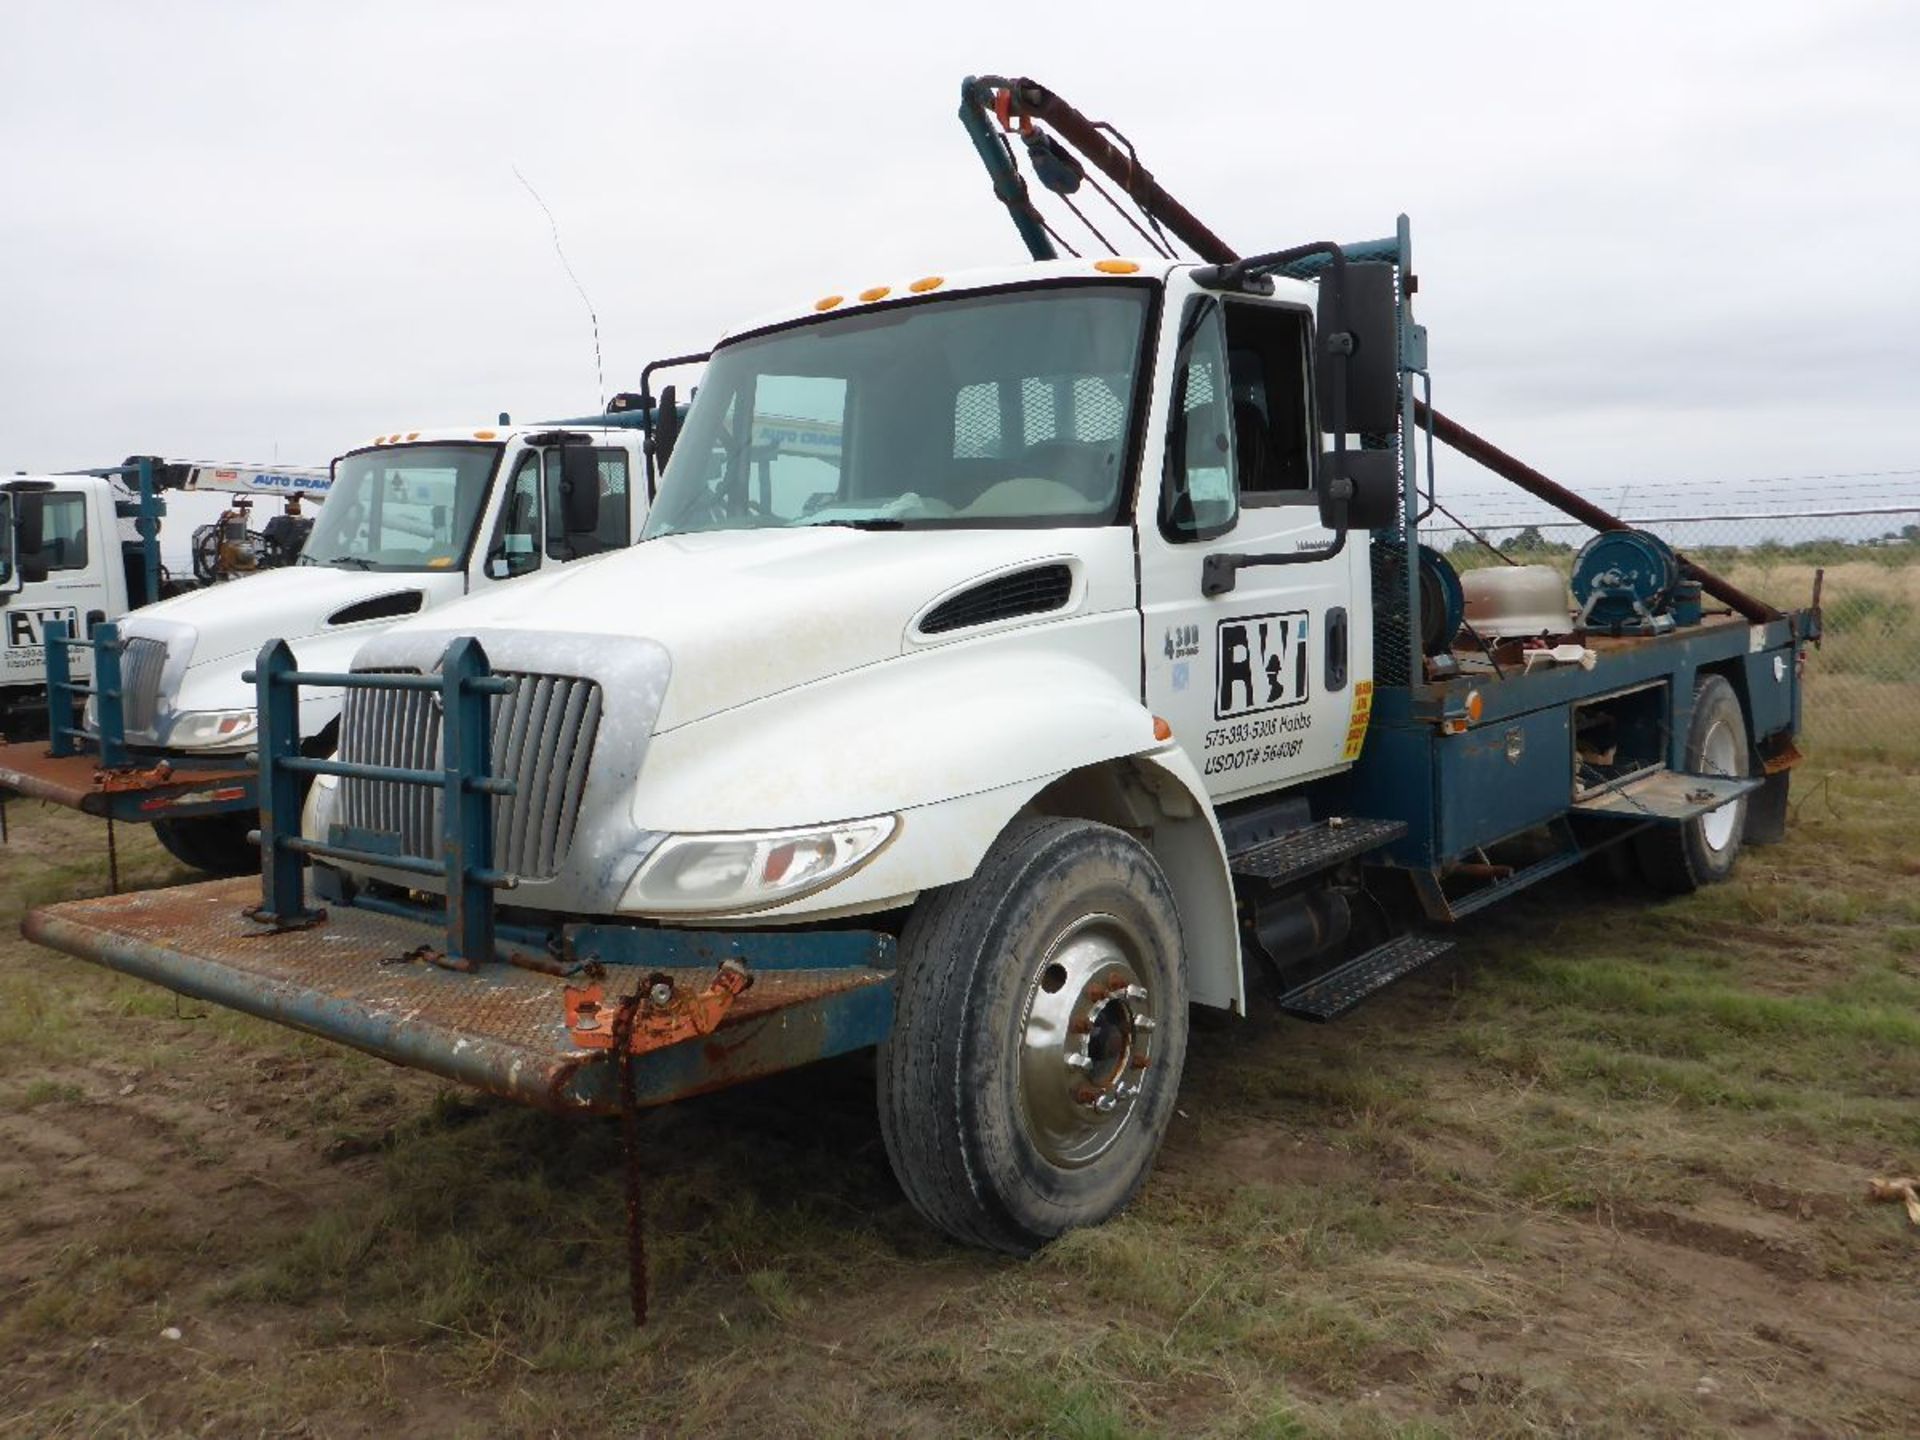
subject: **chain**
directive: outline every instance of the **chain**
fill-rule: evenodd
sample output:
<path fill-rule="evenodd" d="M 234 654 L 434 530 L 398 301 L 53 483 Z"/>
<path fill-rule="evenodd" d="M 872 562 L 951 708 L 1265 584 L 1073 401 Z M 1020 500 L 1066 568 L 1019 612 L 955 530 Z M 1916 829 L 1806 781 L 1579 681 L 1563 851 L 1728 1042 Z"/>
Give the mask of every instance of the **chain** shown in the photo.
<path fill-rule="evenodd" d="M 620 1095 L 631 1308 L 635 1327 L 643 1327 L 647 1322 L 648 1290 L 640 1164 L 632 1044 L 634 1027 L 644 1000 L 643 989 L 621 1000 L 612 1027 Z"/>

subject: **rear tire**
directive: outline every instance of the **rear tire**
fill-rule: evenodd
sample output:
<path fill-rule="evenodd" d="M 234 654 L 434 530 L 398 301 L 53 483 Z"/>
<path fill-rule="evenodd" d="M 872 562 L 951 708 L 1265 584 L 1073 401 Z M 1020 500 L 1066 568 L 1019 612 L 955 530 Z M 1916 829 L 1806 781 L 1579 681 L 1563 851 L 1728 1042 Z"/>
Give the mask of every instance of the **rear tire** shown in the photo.
<path fill-rule="evenodd" d="M 1187 989 L 1178 912 L 1165 876 L 1144 846 L 1120 830 L 1084 820 L 1034 817 L 1014 821 L 969 880 L 922 897 L 903 932 L 897 1019 L 877 1058 L 881 1128 L 892 1167 L 911 1203 L 932 1224 L 965 1244 L 1028 1255 L 1069 1229 L 1101 1223 L 1129 1204 L 1146 1179 L 1173 1113 L 1187 1037 Z"/>
<path fill-rule="evenodd" d="M 257 827 L 257 817 L 251 811 L 190 818 L 155 820 L 152 825 L 159 842 L 176 860 L 189 867 L 217 876 L 233 876 L 260 870 L 259 848 L 247 840 L 248 833 Z"/>
<path fill-rule="evenodd" d="M 1668 895 L 1690 894 L 1705 885 L 1723 881 L 1731 873 L 1740 851 L 1748 801 L 1746 796 L 1678 826 L 1659 824 L 1642 833 L 1635 842 L 1642 872 L 1653 888 Z M 1745 717 L 1736 692 L 1724 677 L 1706 674 L 1697 682 L 1685 752 L 1686 768 L 1693 773 L 1746 777 L 1752 773 L 1752 758 Z"/>

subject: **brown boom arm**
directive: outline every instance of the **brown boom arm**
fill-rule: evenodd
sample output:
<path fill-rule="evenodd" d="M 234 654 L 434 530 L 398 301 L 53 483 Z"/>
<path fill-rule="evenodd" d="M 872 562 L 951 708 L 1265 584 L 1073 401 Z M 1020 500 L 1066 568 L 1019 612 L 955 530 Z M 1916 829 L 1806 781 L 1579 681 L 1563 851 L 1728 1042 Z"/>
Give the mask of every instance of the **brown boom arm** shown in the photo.
<path fill-rule="evenodd" d="M 1120 149 L 1107 138 L 1112 129 L 1090 120 L 1052 91 L 1028 78 L 983 77 L 982 84 L 997 95 L 1006 95 L 1006 117 L 1026 117 L 1050 127 L 1200 258 L 1212 264 L 1230 264 L 1241 257 L 1161 186 L 1130 151 Z M 1433 436 L 1502 478 L 1598 531 L 1630 529 L 1625 521 L 1571 491 L 1441 413 L 1417 403 L 1416 417 L 1431 424 Z M 1682 565 L 1706 590 L 1752 622 L 1780 619 L 1782 612 L 1681 556 Z"/>

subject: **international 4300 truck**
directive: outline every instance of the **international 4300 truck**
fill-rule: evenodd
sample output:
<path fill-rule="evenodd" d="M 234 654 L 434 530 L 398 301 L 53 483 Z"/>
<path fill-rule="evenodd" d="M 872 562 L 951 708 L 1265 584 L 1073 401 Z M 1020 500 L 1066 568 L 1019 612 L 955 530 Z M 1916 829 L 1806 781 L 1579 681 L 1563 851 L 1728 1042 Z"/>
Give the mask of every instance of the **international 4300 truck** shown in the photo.
<path fill-rule="evenodd" d="M 181 862 L 218 875 L 257 869 L 254 767 L 257 720 L 253 688 L 241 678 L 265 640 L 285 637 L 309 666 L 344 665 L 366 638 L 397 621 L 472 594 L 518 589 L 544 571 L 630 544 L 645 516 L 642 450 L 647 416 L 630 408 L 574 422 L 446 428 L 388 433 L 338 458 L 317 480 L 329 493 L 297 562 L 212 589 L 195 590 L 148 605 L 116 624 L 90 624 L 84 645 L 70 625 L 54 632 L 54 684 L 48 700 L 50 744 L 16 743 L 0 749 L 0 788 L 107 818 L 152 824 L 163 845 Z M 302 746 L 312 754 L 332 751 L 337 730 L 338 695 L 315 693 L 303 710 Z M 87 694 L 82 726 L 73 728 L 71 694 Z M 82 662 L 69 669 L 67 649 Z"/>
<path fill-rule="evenodd" d="M 1288 1012 L 1325 1020 L 1444 951 L 1451 922 L 1593 855 L 1624 846 L 1651 886 L 1683 891 L 1725 876 L 1744 842 L 1779 834 L 1813 614 L 1764 609 L 1632 531 L 1574 598 L 1527 576 L 1525 618 L 1496 594 L 1467 619 L 1418 547 L 1425 432 L 1475 443 L 1419 404 L 1427 366 L 1408 228 L 1360 245 L 1307 244 L 1236 261 L 1113 147 L 1092 158 L 1201 258 L 1058 258 L 975 272 L 873 276 L 737 330 L 717 344 L 632 550 L 390 626 L 333 674 L 272 645 L 259 655 L 262 878 L 45 907 L 26 932 L 57 949 L 558 1112 L 632 1109 L 876 1045 L 881 1133 L 902 1187 L 928 1221 L 963 1241 L 1020 1254 L 1115 1213 L 1141 1188 L 1174 1111 L 1195 1006 L 1243 1011 L 1254 966 L 1277 973 Z M 1031 137 L 1051 97 L 1029 82 L 969 82 L 970 120 Z M 344 696 L 335 758 L 303 754 L 302 692 Z M 1032 202 L 995 162 L 1001 197 L 1030 219 Z"/>

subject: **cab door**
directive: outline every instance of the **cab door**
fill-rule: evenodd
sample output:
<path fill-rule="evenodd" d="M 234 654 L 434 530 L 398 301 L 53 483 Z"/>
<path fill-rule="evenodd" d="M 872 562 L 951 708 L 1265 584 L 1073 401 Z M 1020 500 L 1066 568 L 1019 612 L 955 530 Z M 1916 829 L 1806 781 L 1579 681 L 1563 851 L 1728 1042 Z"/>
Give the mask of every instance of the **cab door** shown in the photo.
<path fill-rule="evenodd" d="M 1334 553 L 1335 534 L 1320 521 L 1316 488 L 1321 438 L 1312 397 L 1312 314 L 1304 305 L 1193 292 L 1171 313 L 1176 322 L 1163 342 L 1162 373 L 1171 375 L 1160 456 L 1148 453 L 1138 519 L 1146 700 L 1192 757 L 1214 799 L 1224 800 L 1270 790 L 1344 766 L 1357 697 L 1370 694 L 1370 636 L 1365 633 L 1365 545 L 1349 545 Z M 1204 595 L 1203 571 L 1208 554 L 1299 556 L 1295 563 L 1241 567 L 1229 592 Z"/>
<path fill-rule="evenodd" d="M 45 629 L 50 621 L 65 621 L 70 636 L 85 637 L 96 624 L 115 617 L 106 566 L 120 563 L 116 533 L 94 513 L 91 490 L 102 488 L 92 483 L 54 480 L 41 489 L 17 490 L 13 497 L 17 517 L 15 555 L 20 588 L 0 613 L 0 677 L 7 683 L 38 683 L 45 675 Z M 91 656 L 83 650 L 72 654 L 75 676 L 90 674 Z"/>

